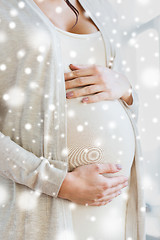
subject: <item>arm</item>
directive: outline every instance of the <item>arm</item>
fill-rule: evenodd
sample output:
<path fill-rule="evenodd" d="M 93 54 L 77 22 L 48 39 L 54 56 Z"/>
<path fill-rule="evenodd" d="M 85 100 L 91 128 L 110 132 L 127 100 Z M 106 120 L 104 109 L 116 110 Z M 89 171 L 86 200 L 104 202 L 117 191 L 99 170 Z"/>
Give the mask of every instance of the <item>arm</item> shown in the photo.
<path fill-rule="evenodd" d="M 59 190 L 64 179 L 66 177 L 67 171 L 65 171 L 66 167 L 63 162 L 54 160 L 53 159 L 51 164 L 47 159 L 43 158 L 39 158 L 32 153 L 26 150 L 11 140 L 9 136 L 6 136 L 0 132 L 0 175 L 4 176 L 4 177 L 8 178 L 17 183 L 22 184 L 34 190 L 36 190 L 51 196 L 53 197 L 57 197 Z"/>

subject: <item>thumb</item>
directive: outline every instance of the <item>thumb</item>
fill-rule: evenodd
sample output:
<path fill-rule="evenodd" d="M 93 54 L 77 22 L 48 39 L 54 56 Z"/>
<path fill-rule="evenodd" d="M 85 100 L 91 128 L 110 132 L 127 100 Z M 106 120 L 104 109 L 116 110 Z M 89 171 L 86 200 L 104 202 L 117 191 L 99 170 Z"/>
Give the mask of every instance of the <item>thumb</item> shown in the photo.
<path fill-rule="evenodd" d="M 79 64 L 71 64 L 69 65 L 70 69 L 75 70 L 82 69 L 83 68 L 87 68 L 88 66 L 87 65 Z"/>
<path fill-rule="evenodd" d="M 122 166 L 119 164 L 107 163 L 103 163 L 105 164 L 98 164 L 99 166 L 99 173 L 112 173 L 117 172 L 122 169 Z"/>

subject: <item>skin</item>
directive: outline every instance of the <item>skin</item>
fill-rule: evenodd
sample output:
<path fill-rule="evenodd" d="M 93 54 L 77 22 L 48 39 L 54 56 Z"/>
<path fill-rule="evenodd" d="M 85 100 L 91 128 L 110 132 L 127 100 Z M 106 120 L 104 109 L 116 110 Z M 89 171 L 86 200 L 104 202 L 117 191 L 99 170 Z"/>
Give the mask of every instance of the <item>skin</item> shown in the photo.
<path fill-rule="evenodd" d="M 119 171 L 114 163 L 105 163 L 103 164 L 91 164 L 80 166 L 75 169 L 71 172 L 68 172 L 59 190 L 58 197 L 69 200 L 78 204 L 96 206 L 104 205 L 120 194 L 119 191 L 123 188 L 128 185 L 128 177 L 122 175 L 108 178 L 103 176 L 102 173 L 115 173 Z M 117 99 L 120 98 L 130 105 L 133 101 L 132 95 L 130 91 L 131 86 L 127 78 L 122 74 L 114 71 L 108 68 L 97 65 L 80 65 L 76 66 L 70 63 L 70 68 L 73 72 L 64 73 L 66 90 L 82 86 L 82 88 L 73 91 L 73 95 L 69 97 L 67 92 L 67 98 L 73 98 L 87 95 L 88 99 L 85 103 L 90 103 L 105 100 Z M 77 0 L 69 0 L 79 11 L 79 16 L 77 25 L 72 29 L 71 29 L 75 22 L 75 15 L 63 0 L 46 0 L 42 1 L 34 0 L 34 1 L 55 26 L 69 32 L 80 34 L 89 34 L 99 30 L 92 20 L 84 15 L 84 10 Z M 57 6 L 62 8 L 62 12 L 58 14 L 55 10 Z M 93 97 L 89 95 L 94 93 Z M 83 98 L 81 102 L 85 102 Z"/>

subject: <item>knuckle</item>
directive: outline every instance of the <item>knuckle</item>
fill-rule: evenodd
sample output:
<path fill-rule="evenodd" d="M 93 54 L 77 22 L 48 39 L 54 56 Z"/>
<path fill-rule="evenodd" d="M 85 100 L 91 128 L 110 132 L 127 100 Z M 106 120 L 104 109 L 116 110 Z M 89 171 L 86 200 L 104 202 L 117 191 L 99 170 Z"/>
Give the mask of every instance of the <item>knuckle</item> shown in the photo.
<path fill-rule="evenodd" d="M 73 91 L 73 95 L 75 98 L 78 97 L 78 91 Z"/>
<path fill-rule="evenodd" d="M 98 80 L 101 82 L 103 82 L 103 74 L 104 73 L 100 72 L 96 75 L 98 75 Z"/>
<path fill-rule="evenodd" d="M 111 97 L 112 99 L 112 93 L 111 89 L 108 89 L 107 87 L 107 93 L 110 99 Z"/>
<path fill-rule="evenodd" d="M 103 190 L 105 190 L 109 188 L 109 186 L 107 182 L 104 182 L 102 186 Z"/>
<path fill-rule="evenodd" d="M 111 188 L 111 183 L 109 182 L 107 182 L 107 189 Z"/>
<path fill-rule="evenodd" d="M 102 205 L 102 204 L 101 202 L 96 205 L 100 206 Z"/>
<path fill-rule="evenodd" d="M 94 64 L 93 64 L 92 68 L 94 72 L 94 73 L 99 74 L 100 70 L 98 66 Z"/>
<path fill-rule="evenodd" d="M 107 163 L 107 166 L 109 171 L 113 171 L 114 169 L 114 168 L 112 163 Z"/>
<path fill-rule="evenodd" d="M 100 170 L 100 165 L 98 164 L 94 164 L 94 168 L 96 172 L 99 172 Z"/>
<path fill-rule="evenodd" d="M 78 84 L 82 84 L 83 82 L 83 80 L 80 76 L 77 80 Z"/>
<path fill-rule="evenodd" d="M 100 199 L 104 197 L 104 193 L 102 192 L 97 195 L 97 199 Z"/>
<path fill-rule="evenodd" d="M 93 90 L 92 87 L 87 87 L 87 91 L 90 95 L 91 94 Z"/>
<path fill-rule="evenodd" d="M 73 72 L 74 77 L 78 77 L 79 75 L 79 71 L 77 70 Z"/>

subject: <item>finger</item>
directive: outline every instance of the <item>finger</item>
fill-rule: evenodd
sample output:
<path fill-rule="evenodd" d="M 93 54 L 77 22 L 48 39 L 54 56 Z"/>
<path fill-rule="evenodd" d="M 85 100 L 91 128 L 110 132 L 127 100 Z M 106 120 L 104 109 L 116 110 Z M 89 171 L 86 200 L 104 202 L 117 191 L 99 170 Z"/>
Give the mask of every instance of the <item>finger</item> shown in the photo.
<path fill-rule="evenodd" d="M 113 173 L 118 171 L 123 168 L 121 166 L 120 164 L 116 164 L 112 163 L 108 162 L 110 163 L 97 163 L 95 166 L 99 174 L 108 173 Z"/>
<path fill-rule="evenodd" d="M 95 75 L 95 72 L 96 74 L 99 70 L 98 71 L 98 66 L 94 65 L 90 65 L 92 66 L 87 66 L 86 68 L 82 68 L 78 70 L 75 70 L 71 72 L 64 73 L 65 79 L 65 81 L 67 81 L 71 79 L 77 78 L 78 77 L 82 77 L 86 76 Z"/>
<path fill-rule="evenodd" d="M 66 89 L 75 88 L 81 86 L 85 86 L 91 84 L 96 84 L 98 81 L 97 76 L 91 76 L 87 77 L 83 77 L 75 78 L 76 79 L 66 81 L 65 84 Z"/>
<path fill-rule="evenodd" d="M 100 206 L 105 205 L 112 201 L 113 200 L 107 200 L 109 201 L 105 200 L 107 201 L 96 202 L 87 204 L 89 205 L 87 206 Z"/>
<path fill-rule="evenodd" d="M 99 92 L 101 93 L 97 93 L 91 96 L 87 96 L 87 98 L 84 98 L 80 101 L 83 103 L 93 103 L 105 100 L 109 99 L 107 100 L 111 99 L 110 98 L 108 93 L 106 92 Z"/>
<path fill-rule="evenodd" d="M 119 194 L 119 191 L 121 194 L 121 190 L 125 187 L 128 186 L 128 183 L 126 182 L 122 184 L 120 184 L 116 187 L 110 188 L 112 189 L 106 189 L 108 190 L 104 191 L 104 194 L 105 196 L 101 198 L 97 199 L 97 201 L 109 200 L 107 199 L 109 198 L 110 199 L 113 194 Z"/>
<path fill-rule="evenodd" d="M 129 179 L 124 176 L 118 176 L 114 177 L 106 178 L 106 189 L 113 188 L 111 187 L 116 187 L 117 185 L 122 184 L 126 181 L 128 180 L 126 179 Z"/>
<path fill-rule="evenodd" d="M 101 204 L 107 203 L 114 199 L 116 197 L 120 195 L 121 193 L 122 192 L 118 191 L 112 194 L 108 195 L 102 199 L 98 199 L 93 203 L 87 205 L 95 205 L 96 203 Z"/>
<path fill-rule="evenodd" d="M 75 70 L 82 69 L 83 68 L 87 68 L 91 65 L 87 64 L 71 64 L 69 65 L 70 69 Z"/>
<path fill-rule="evenodd" d="M 93 94 L 100 91 L 103 91 L 103 87 L 104 86 L 100 85 L 95 84 L 97 85 L 93 85 L 85 87 L 84 87 L 80 89 L 73 91 L 73 95 L 70 97 L 72 98 L 76 98 L 81 96 L 85 96 L 91 94 Z M 67 95 L 66 93 L 67 98 L 70 98 L 69 96 L 69 92 Z"/>

